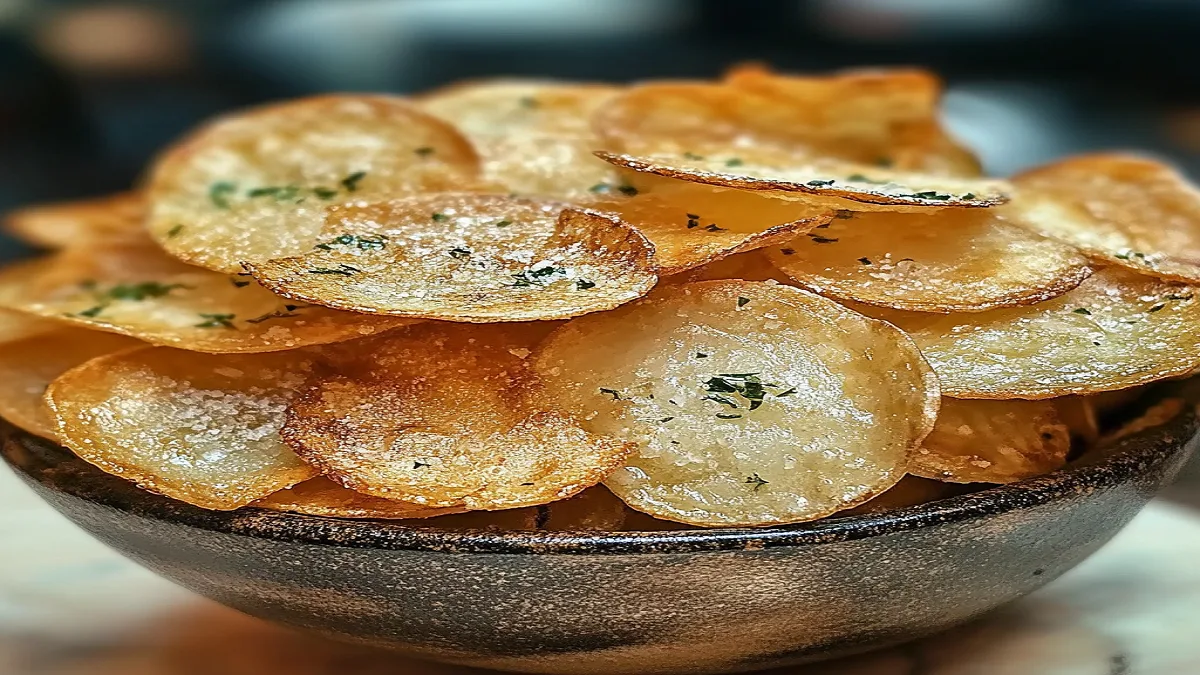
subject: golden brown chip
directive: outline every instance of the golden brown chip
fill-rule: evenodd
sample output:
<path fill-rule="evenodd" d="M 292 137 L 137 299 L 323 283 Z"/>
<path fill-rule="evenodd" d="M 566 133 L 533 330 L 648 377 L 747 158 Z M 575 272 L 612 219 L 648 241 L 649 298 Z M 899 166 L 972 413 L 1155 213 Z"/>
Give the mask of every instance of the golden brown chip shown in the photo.
<path fill-rule="evenodd" d="M 539 507 L 545 511 L 539 529 L 551 531 L 620 531 L 626 520 L 627 506 L 602 484 L 587 489 L 572 498 L 559 501 Z"/>
<path fill-rule="evenodd" d="M 625 189 L 633 195 L 590 201 L 589 208 L 614 213 L 648 238 L 655 248 L 654 260 L 660 275 L 676 274 L 734 254 L 788 241 L 796 235 L 828 222 L 834 217 L 834 209 L 790 200 L 772 198 L 765 193 L 719 188 L 665 179 L 643 181 L 641 190 Z"/>
<path fill-rule="evenodd" d="M 1121 389 L 1187 373 L 1200 364 L 1200 301 L 1195 297 L 1199 287 L 1153 279 L 1114 267 L 1101 270 L 1066 295 L 1035 305 L 968 314 L 935 315 L 856 307 L 861 311 L 899 326 L 913 338 L 940 379 L 943 393 L 956 398 L 1037 399 Z"/>
<path fill-rule="evenodd" d="M 0 309 L 0 344 L 21 340 L 30 337 L 55 331 L 62 328 L 61 322 L 42 319 L 24 313 L 2 309 Z"/>
<path fill-rule="evenodd" d="M 44 404 L 43 395 L 51 382 L 68 370 L 98 356 L 143 344 L 139 341 L 120 336 L 75 329 L 60 329 L 50 333 L 0 345 L 0 370 L 4 375 L 0 380 L 0 416 L 24 430 L 39 436 L 50 438 L 56 438 L 56 426 Z"/>
<path fill-rule="evenodd" d="M 803 129 L 811 135 L 823 153 L 869 164 L 951 175 L 975 176 L 980 174 L 980 161 L 968 150 L 959 144 L 942 129 L 937 118 L 942 86 L 937 77 L 928 71 L 913 69 L 850 70 L 823 76 L 790 76 L 777 74 L 757 65 L 735 67 L 725 78 L 726 83 L 738 89 L 786 103 L 795 113 L 790 129 Z"/>
<path fill-rule="evenodd" d="M 1072 245 L 1099 261 L 1132 269 L 1163 278 L 1200 282 L 1200 192 L 1173 168 L 1153 160 L 1118 154 L 1096 154 L 1072 158 L 1037 168 L 1014 177 L 1027 223 L 1031 228 Z"/>
<path fill-rule="evenodd" d="M 68 202 L 34 205 L 10 213 L 5 220 L 5 230 L 31 245 L 54 249 L 92 245 L 103 242 L 122 241 L 143 241 L 147 239 L 144 223 L 146 212 L 145 200 L 139 193 L 127 192 L 102 197 Z"/>
<path fill-rule="evenodd" d="M 57 421 L 59 440 L 83 459 L 105 471 L 136 483 L 139 487 L 204 508 L 224 511 L 238 508 L 318 475 L 285 445 L 279 435 L 288 401 L 308 378 L 313 362 L 312 352 L 304 350 L 252 355 L 212 355 L 159 347 L 146 347 L 95 358 L 61 376 L 48 389 L 45 397 Z"/>
<path fill-rule="evenodd" d="M 928 213 L 847 213 L 783 245 L 768 248 L 773 263 L 804 288 L 834 298 L 912 311 L 935 312 L 973 312 L 1005 306 L 1025 305 L 1047 300 L 1073 289 L 1092 273 L 1085 259 L 1072 247 L 1027 232 L 990 209 L 946 209 Z"/>
<path fill-rule="evenodd" d="M 520 321 L 554 319 L 610 309 L 644 295 L 657 281 L 651 260 L 653 249 L 640 234 L 612 216 L 541 202 L 496 195 L 440 194 L 366 205 L 354 205 L 330 209 L 329 239 L 305 255 L 247 266 L 264 286 L 286 297 L 359 312 L 471 322 Z"/>
<path fill-rule="evenodd" d="M 619 183 L 618 170 L 591 154 L 601 144 L 589 125 L 593 112 L 619 92 L 618 86 L 573 84 L 534 80 L 485 80 L 450 86 L 422 97 L 418 101 L 424 110 L 454 125 L 469 138 L 482 155 L 484 179 L 510 192 L 578 201 L 615 189 Z"/>
<path fill-rule="evenodd" d="M 363 353 L 340 368 L 345 373 L 322 378 L 292 404 L 283 436 L 296 451 L 325 475 L 359 492 L 434 508 L 463 507 L 472 510 L 497 510 L 542 504 L 568 497 L 602 480 L 622 463 L 632 446 L 585 432 L 570 418 L 549 408 L 538 412 L 521 400 L 526 360 L 541 330 L 518 325 L 473 326 L 427 323 L 359 345 Z"/>
<path fill-rule="evenodd" d="M 954 483 L 1009 483 L 1053 471 L 1065 465 L 1070 449 L 1070 431 L 1059 415 L 1054 401 L 982 401 L 945 398 L 942 403 L 936 424 L 915 455 L 911 472 L 917 476 Z"/>
<path fill-rule="evenodd" d="M 187 262 L 226 273 L 241 272 L 241 261 L 257 262 L 304 253 L 321 240 L 325 207 L 338 203 L 374 201 L 420 192 L 473 188 L 478 178 L 479 160 L 471 144 L 451 126 L 421 111 L 402 99 L 380 96 L 344 95 L 318 97 L 264 107 L 220 118 L 197 131 L 165 154 L 152 168 L 147 193 L 150 208 L 148 231 L 169 253 Z"/>
<path fill-rule="evenodd" d="M 456 509 L 432 509 L 402 502 L 361 494 L 343 487 L 325 477 L 317 477 L 279 491 L 253 503 L 253 506 L 269 510 L 319 516 L 353 519 L 423 519 L 455 513 Z"/>
<path fill-rule="evenodd" d="M 1011 187 L 998 180 L 945 177 L 864 166 L 831 159 L 798 159 L 788 156 L 752 155 L 743 149 L 731 148 L 727 151 L 705 155 L 690 153 L 677 154 L 658 152 L 635 155 L 597 152 L 597 157 L 638 174 L 647 174 L 707 185 L 758 191 L 770 191 L 780 198 L 790 198 L 826 206 L 865 210 L 869 204 L 886 206 L 890 211 L 897 207 L 947 208 L 952 207 L 989 207 L 1008 202 Z M 638 177 L 630 176 L 634 187 L 640 187 Z"/>
<path fill-rule="evenodd" d="M 50 257 L 19 264 L 0 272 L 0 306 L 78 326 L 128 335 L 156 344 L 207 352 L 266 352 L 352 339 L 410 322 L 402 319 L 354 314 L 281 298 L 262 288 L 247 276 L 229 276 L 180 263 L 150 245 L 109 245 L 89 249 L 69 250 Z"/>
<path fill-rule="evenodd" d="M 837 514 L 839 516 L 847 516 L 880 513 L 928 503 L 957 495 L 959 492 L 954 485 L 939 481 L 908 475 L 890 489 L 860 505 Z"/>
<path fill-rule="evenodd" d="M 545 407 L 559 407 L 583 419 L 588 430 L 638 443 L 639 451 L 605 483 L 627 504 L 658 517 L 701 525 L 763 525 L 815 519 L 860 503 L 894 485 L 908 469 L 909 455 L 932 426 L 939 400 L 936 381 L 911 342 L 892 326 L 857 315 L 828 300 L 793 287 L 759 282 L 715 281 L 665 287 L 644 300 L 620 309 L 573 320 L 552 334 L 538 349 L 533 366 L 544 382 L 534 395 Z"/>
<path fill-rule="evenodd" d="M 1100 441 L 1100 445 L 1105 446 L 1112 445 L 1124 438 L 1139 434 L 1154 427 L 1160 426 L 1172 420 L 1182 412 L 1186 405 L 1186 400 L 1179 398 L 1165 398 L 1151 406 L 1135 419 L 1129 421 L 1116 430 L 1104 436 Z"/>

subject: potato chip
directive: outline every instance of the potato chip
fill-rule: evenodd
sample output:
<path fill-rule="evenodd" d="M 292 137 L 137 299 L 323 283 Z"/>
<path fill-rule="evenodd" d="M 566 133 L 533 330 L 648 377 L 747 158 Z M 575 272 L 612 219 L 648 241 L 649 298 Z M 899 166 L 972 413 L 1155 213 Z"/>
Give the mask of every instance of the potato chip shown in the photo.
<path fill-rule="evenodd" d="M 1099 440 L 1100 434 L 1099 416 L 1092 396 L 1067 396 L 1053 399 L 1059 417 L 1071 432 L 1072 440 L 1082 443 L 1085 447 L 1093 445 Z"/>
<path fill-rule="evenodd" d="M 918 476 L 953 483 L 1009 483 L 1053 471 L 1064 466 L 1071 448 L 1069 429 L 1059 416 L 1056 404 L 1051 401 L 983 401 L 946 398 L 942 402 L 936 424 L 915 455 L 910 472 Z"/>
<path fill-rule="evenodd" d="M 545 382 L 533 391 L 540 404 L 576 414 L 588 430 L 638 443 L 639 451 L 605 484 L 627 504 L 657 517 L 700 525 L 766 525 L 815 519 L 860 503 L 894 485 L 908 469 L 909 455 L 932 426 L 939 400 L 936 381 L 911 342 L 893 327 L 852 313 L 831 301 L 793 287 L 758 282 L 716 281 L 665 287 L 648 298 L 615 311 L 573 320 L 552 334 L 537 350 L 533 367 Z"/>
<path fill-rule="evenodd" d="M 537 507 L 545 511 L 539 529 L 550 531 L 620 531 L 626 520 L 627 506 L 602 484 L 585 490 L 574 497 Z"/>
<path fill-rule="evenodd" d="M 1039 399 L 1120 389 L 1183 374 L 1200 365 L 1200 303 L 1195 298 L 1198 287 L 1153 279 L 1116 268 L 1102 269 L 1068 294 L 1035 305 L 969 314 L 936 315 L 855 308 L 899 326 L 912 337 L 937 374 L 944 394 L 958 398 L 1006 399 Z"/>
<path fill-rule="evenodd" d="M 1140 386 L 1099 393 L 1087 397 L 1091 407 L 1095 409 L 1098 416 L 1102 418 L 1112 416 L 1120 413 L 1131 404 L 1139 399 L 1149 389 L 1149 385 Z"/>
<path fill-rule="evenodd" d="M 798 234 L 808 231 L 833 219 L 835 211 L 830 208 L 771 197 L 757 192 L 718 188 L 664 179 L 644 182 L 642 189 L 632 196 L 614 197 L 589 203 L 590 208 L 615 214 L 648 238 L 655 248 L 654 259 L 660 275 L 676 274 L 734 254 L 788 241 Z"/>
<path fill-rule="evenodd" d="M 1033 169 L 1013 178 L 1026 212 L 1026 220 L 1031 228 L 1072 245 L 1099 261 L 1132 269 L 1157 277 L 1200 282 L 1200 192 L 1175 170 L 1154 160 L 1118 154 L 1096 154 L 1076 157 Z"/>
<path fill-rule="evenodd" d="M 1127 422 L 1115 430 L 1105 435 L 1098 443 L 1102 446 L 1110 446 L 1125 438 L 1136 435 L 1155 427 L 1163 425 L 1170 421 L 1183 412 L 1187 404 L 1186 400 L 1179 398 L 1172 397 L 1162 399 L 1152 405 L 1135 418 Z"/>
<path fill-rule="evenodd" d="M 245 276 L 229 276 L 180 263 L 148 245 L 107 245 L 85 250 L 68 250 L 50 257 L 19 264 L 0 273 L 0 306 L 76 325 L 136 337 L 151 343 L 205 352 L 266 352 L 357 338 L 410 322 L 402 319 L 354 314 L 279 298 Z"/>
<path fill-rule="evenodd" d="M 343 487 L 325 477 L 317 477 L 279 491 L 253 503 L 254 507 L 270 510 L 308 515 L 352 519 L 422 519 L 456 513 L 456 509 L 432 509 L 402 502 L 361 494 Z"/>
<path fill-rule="evenodd" d="M 363 344 L 359 355 L 339 368 L 343 373 L 322 378 L 293 403 L 282 435 L 297 452 L 323 474 L 356 491 L 433 508 L 461 507 L 473 510 L 496 510 L 543 504 L 570 496 L 598 483 L 620 465 L 633 446 L 585 432 L 570 418 L 551 409 L 536 411 L 523 401 L 520 391 L 525 375 L 525 360 L 541 331 L 513 325 L 473 326 L 428 323 Z"/>
<path fill-rule="evenodd" d="M 115 241 L 142 241 L 148 238 L 144 225 L 146 210 L 145 201 L 139 193 L 127 192 L 102 197 L 75 201 L 35 205 L 12 212 L 5 218 L 5 230 L 27 243 L 44 248 L 58 249 Z"/>
<path fill-rule="evenodd" d="M 955 496 L 961 492 L 954 485 L 912 475 L 908 475 L 890 489 L 860 505 L 837 514 L 838 517 L 882 513 L 928 503 Z"/>
<path fill-rule="evenodd" d="M 510 192 L 579 201 L 610 190 L 619 183 L 618 170 L 591 154 L 601 143 L 591 129 L 590 119 L 594 111 L 618 93 L 620 88 L 607 85 L 582 85 L 533 80 L 485 80 L 450 86 L 422 97 L 418 101 L 424 110 L 454 125 L 469 138 L 482 155 L 484 179 Z"/>
<path fill-rule="evenodd" d="M 613 217 L 556 204 L 495 195 L 443 194 L 330 209 L 330 239 L 305 255 L 247 266 L 249 271 L 266 287 L 286 297 L 359 312 L 471 322 L 522 321 L 562 318 L 609 309 L 644 295 L 657 281 L 651 261 L 652 248 L 639 233 Z"/>
<path fill-rule="evenodd" d="M 147 190 L 150 211 L 147 229 L 170 254 L 193 264 L 228 273 L 241 272 L 241 261 L 256 262 L 302 254 L 320 241 L 325 207 L 338 203 L 376 201 L 419 192 L 472 188 L 477 182 L 480 162 L 471 144 L 451 126 L 421 111 L 404 100 L 382 96 L 346 95 L 317 97 L 265 107 L 224 117 L 207 125 L 171 149 L 153 166 Z"/>
<path fill-rule="evenodd" d="M 148 347 L 98 357 L 60 376 L 48 389 L 45 397 L 57 421 L 59 440 L 83 459 L 105 471 L 136 483 L 139 487 L 204 508 L 231 511 L 318 475 L 292 452 L 278 435 L 289 400 L 306 380 L 313 366 L 313 352 L 303 350 L 251 355 L 211 355 L 160 347 Z"/>
<path fill-rule="evenodd" d="M 24 430 L 36 435 L 52 439 L 56 437 L 56 426 L 44 404 L 43 395 L 51 382 L 63 373 L 91 359 L 101 355 L 143 344 L 139 341 L 120 336 L 75 329 L 60 329 L 50 333 L 0 345 L 0 371 L 5 374 L 0 380 L 0 416 Z"/>
<path fill-rule="evenodd" d="M 42 319 L 20 312 L 0 309 L 0 344 L 21 340 L 30 337 L 55 331 L 62 328 L 62 324 L 56 321 Z"/>
<path fill-rule="evenodd" d="M 1085 259 L 1074 248 L 1027 232 L 990 209 L 947 209 L 926 213 L 848 213 L 782 245 L 767 249 L 774 264 L 804 288 L 829 297 L 912 311 L 935 312 L 973 312 L 1005 306 L 1025 305 L 1047 300 L 1073 289 L 1092 273 Z"/>
<path fill-rule="evenodd" d="M 915 69 L 848 70 L 825 76 L 789 76 L 776 74 L 760 65 L 738 66 L 726 76 L 725 83 L 733 87 L 787 104 L 796 114 L 790 129 L 802 129 L 813 136 L 823 153 L 869 164 L 950 175 L 977 176 L 980 172 L 979 160 L 944 131 L 937 120 L 942 84 L 931 72 Z"/>
<path fill-rule="evenodd" d="M 828 206 L 858 210 L 880 210 L 863 205 L 881 205 L 892 211 L 896 207 L 946 208 L 951 207 L 990 207 L 1008 202 L 1011 186 L 999 180 L 946 177 L 876 168 L 827 159 L 804 160 L 782 155 L 761 154 L 753 156 L 744 149 L 732 147 L 726 151 L 704 155 L 692 153 L 675 154 L 658 152 L 636 155 L 596 152 L 597 157 L 638 174 L 650 174 L 694 183 L 747 190 L 769 191 L 779 198 L 791 198 Z M 641 187 L 636 177 L 629 177 L 635 188 Z"/>

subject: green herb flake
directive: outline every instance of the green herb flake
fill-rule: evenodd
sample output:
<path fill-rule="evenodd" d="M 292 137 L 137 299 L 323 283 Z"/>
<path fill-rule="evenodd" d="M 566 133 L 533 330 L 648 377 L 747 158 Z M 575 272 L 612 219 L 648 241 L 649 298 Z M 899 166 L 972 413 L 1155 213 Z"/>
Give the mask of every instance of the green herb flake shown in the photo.
<path fill-rule="evenodd" d="M 820 244 L 836 243 L 840 239 L 826 237 L 819 234 L 813 233 L 808 233 L 807 237 L 808 236 L 813 243 Z"/>
<path fill-rule="evenodd" d="M 715 416 L 720 419 L 737 419 L 743 416 L 739 414 L 717 413 Z"/>
<path fill-rule="evenodd" d="M 1092 315 L 1092 312 L 1086 308 L 1080 307 L 1072 310 L 1073 313 L 1081 315 L 1085 315 L 1089 316 Z"/>
<path fill-rule="evenodd" d="M 631 185 L 621 185 L 616 189 L 624 195 L 630 197 L 635 196 L 639 194 L 639 190 L 635 187 Z"/>
<path fill-rule="evenodd" d="M 952 195 L 946 193 L 942 193 L 934 191 L 924 191 L 922 192 L 918 192 L 907 196 L 918 199 L 937 201 L 944 201 L 952 199 Z"/>
<path fill-rule="evenodd" d="M 250 285 L 253 282 L 241 280 L 234 278 L 230 278 L 232 285 L 237 288 L 243 288 Z"/>
<path fill-rule="evenodd" d="M 415 149 L 414 152 L 417 156 L 423 158 L 427 158 L 435 154 L 435 148 L 427 146 L 423 146 Z"/>
<path fill-rule="evenodd" d="M 725 161 L 725 166 L 733 168 L 734 167 L 739 167 L 744 165 L 744 161 L 742 159 L 734 157 L 736 158 L 731 158 Z"/>
<path fill-rule="evenodd" d="M 779 251 L 784 255 L 794 255 L 796 251 L 794 248 L 783 248 Z"/>
<path fill-rule="evenodd" d="M 710 355 L 700 352 L 696 352 L 695 357 L 695 358 L 699 359 L 706 358 Z"/>
<path fill-rule="evenodd" d="M 193 327 L 202 328 L 219 328 L 236 329 L 232 322 L 236 314 L 199 313 L 199 317 L 205 320 Z"/>
<path fill-rule="evenodd" d="M 755 473 L 744 481 L 745 484 L 753 486 L 753 491 L 757 493 L 763 485 L 769 484 L 769 481 L 762 479 L 757 473 Z"/>
<path fill-rule="evenodd" d="M 660 423 L 664 423 L 669 422 L 676 418 L 672 417 L 674 416 L 667 416 L 669 417 L 665 417 L 658 420 Z"/>
<path fill-rule="evenodd" d="M 495 227 L 500 228 L 508 227 L 512 224 L 512 220 L 504 219 L 495 223 Z"/>
<path fill-rule="evenodd" d="M 719 227 L 716 223 L 711 224 L 704 228 L 706 231 L 711 232 L 726 231 L 726 228 Z"/>
<path fill-rule="evenodd" d="M 229 181 L 219 181 L 210 186 L 208 194 L 210 201 L 217 207 L 221 209 L 226 209 L 230 208 L 229 198 L 233 196 L 237 191 L 237 184 Z"/>
<path fill-rule="evenodd" d="M 169 230 L 166 234 L 167 238 L 173 238 L 177 236 L 182 232 L 184 228 L 184 224 L 177 224 Z"/>
<path fill-rule="evenodd" d="M 683 157 L 690 160 L 696 161 L 705 160 L 704 156 L 693 153 L 689 151 L 683 153 Z"/>
<path fill-rule="evenodd" d="M 90 318 L 94 318 L 100 314 L 108 305 L 97 305 L 81 311 L 76 314 L 79 316 Z"/>
<path fill-rule="evenodd" d="M 441 213 L 431 213 L 431 219 L 435 222 L 445 222 L 449 220 L 449 216 L 445 214 Z"/>
<path fill-rule="evenodd" d="M 1152 313 L 1160 311 L 1166 307 L 1165 303 L 1159 303 L 1149 308 L 1148 313 Z"/>
<path fill-rule="evenodd" d="M 792 387 L 784 391 L 775 395 L 776 398 L 780 398 L 792 395 L 798 392 L 796 387 Z"/>
<path fill-rule="evenodd" d="M 539 101 L 535 98 L 531 96 L 524 96 L 519 99 L 518 103 L 522 108 L 531 109 L 537 109 L 540 105 Z"/>
<path fill-rule="evenodd" d="M 313 194 L 319 198 L 325 200 L 330 200 L 337 196 L 338 192 L 337 190 L 325 187 L 320 186 L 312 188 Z"/>
<path fill-rule="evenodd" d="M 455 247 L 449 251 L 449 255 L 454 258 L 460 260 L 467 259 L 472 255 L 472 251 L 463 247 Z"/>
<path fill-rule="evenodd" d="M 310 274 L 336 275 L 345 276 L 352 276 L 353 274 L 361 272 L 362 270 L 346 264 L 341 264 L 336 268 L 318 268 L 307 270 Z"/>
<path fill-rule="evenodd" d="M 750 302 L 750 299 L 742 296 L 737 297 L 737 307 L 739 308 L 743 307 Z"/>
<path fill-rule="evenodd" d="M 589 191 L 593 193 L 606 193 L 611 192 L 612 188 L 611 184 L 605 183 L 599 183 L 590 187 Z"/>
<path fill-rule="evenodd" d="M 969 192 L 961 195 L 960 199 L 965 200 L 972 200 L 976 199 L 976 194 Z"/>
<path fill-rule="evenodd" d="M 836 182 L 833 178 L 828 180 L 811 180 L 806 183 L 807 186 L 816 187 L 827 187 L 832 185 Z"/>
<path fill-rule="evenodd" d="M 413 465 L 413 470 L 415 470 L 431 466 L 431 464 L 427 462 L 419 460 L 414 460 Z"/>
<path fill-rule="evenodd" d="M 133 284 L 117 284 L 104 293 L 106 297 L 113 300 L 132 301 L 141 301 L 151 298 L 163 297 L 176 289 L 191 288 L 183 284 L 164 284 L 152 281 Z"/>
<path fill-rule="evenodd" d="M 300 316 L 294 311 L 300 307 L 298 305 L 284 305 L 284 310 L 277 310 L 252 318 L 245 320 L 251 324 L 258 324 L 271 319 L 280 318 L 286 318 Z"/>
<path fill-rule="evenodd" d="M 576 284 L 577 290 L 588 290 L 593 288 L 597 285 L 593 282 L 582 278 L 576 280 Z"/>
<path fill-rule="evenodd" d="M 868 266 L 873 265 L 872 261 L 867 257 L 861 257 L 857 259 L 862 265 Z"/>
<path fill-rule="evenodd" d="M 621 400 L 621 394 L 616 390 L 601 387 L 599 390 L 600 393 L 610 395 L 612 398 L 612 400 Z"/>

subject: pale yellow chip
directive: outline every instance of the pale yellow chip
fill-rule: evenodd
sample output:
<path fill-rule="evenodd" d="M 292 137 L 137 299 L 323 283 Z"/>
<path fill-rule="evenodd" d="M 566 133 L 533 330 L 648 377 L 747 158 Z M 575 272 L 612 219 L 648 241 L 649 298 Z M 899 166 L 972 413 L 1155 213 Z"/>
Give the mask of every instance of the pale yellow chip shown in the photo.
<path fill-rule="evenodd" d="M 241 272 L 241 262 L 257 262 L 305 253 L 321 240 L 325 207 L 338 203 L 373 201 L 422 192 L 473 188 L 478 181 L 479 160 L 471 144 L 451 126 L 401 99 L 381 96 L 344 95 L 309 98 L 238 113 L 213 121 L 172 148 L 153 166 L 147 188 L 149 233 L 170 253 L 189 263 L 228 273 Z"/>
<path fill-rule="evenodd" d="M 62 328 L 62 324 L 57 321 L 42 319 L 25 313 L 3 309 L 0 309 L 0 344 L 21 340 L 26 338 L 51 332 Z"/>
<path fill-rule="evenodd" d="M 20 209 L 9 214 L 5 219 L 4 227 L 7 232 L 32 245 L 52 249 L 88 246 L 103 242 L 124 241 L 142 241 L 148 238 L 144 226 L 146 211 L 145 201 L 139 193 L 127 192 L 96 198 L 48 204 L 40 204 Z"/>
<path fill-rule="evenodd" d="M 618 310 L 573 320 L 550 336 L 535 353 L 534 368 L 544 382 L 534 395 L 545 407 L 558 406 L 582 419 L 587 430 L 638 443 L 639 449 L 605 484 L 627 504 L 657 517 L 700 525 L 765 525 L 812 520 L 861 503 L 894 485 L 908 469 L 910 454 L 932 426 L 939 400 L 937 382 L 909 339 L 890 325 L 857 315 L 831 301 L 793 287 L 758 282 L 716 281 L 665 287 L 648 298 Z"/>
<path fill-rule="evenodd" d="M 363 494 L 347 489 L 324 477 L 317 477 L 279 491 L 253 503 L 254 507 L 270 510 L 308 515 L 352 519 L 422 519 L 456 513 L 456 509 L 433 509 Z"/>
<path fill-rule="evenodd" d="M 454 125 L 471 140 L 481 154 L 485 181 L 514 193 L 532 196 L 537 195 L 577 201 L 615 190 L 619 183 L 618 170 L 591 154 L 601 145 L 590 125 L 591 114 L 622 90 L 616 86 L 562 83 L 550 81 L 501 79 L 470 82 L 440 89 L 417 99 L 422 109 Z"/>
<path fill-rule="evenodd" d="M 927 213 L 840 213 L 840 217 L 782 245 L 767 249 L 774 264 L 804 288 L 834 298 L 905 310 L 928 312 L 977 312 L 998 307 L 1032 304 L 1061 295 L 1081 284 L 1092 272 L 1085 258 L 1070 246 L 1032 234 L 990 209 L 945 209 Z"/>
<path fill-rule="evenodd" d="M 1200 282 L 1200 191 L 1173 168 L 1153 160 L 1118 154 L 1097 154 L 1071 158 L 1028 171 L 1013 178 L 1026 214 L 1025 219 L 1031 228 L 1075 246 L 1096 260 L 1164 278 Z"/>
<path fill-rule="evenodd" d="M 614 217 L 546 202 L 492 195 L 450 193 L 331 209 L 327 240 L 305 255 L 247 266 L 249 270 L 265 287 L 290 298 L 361 312 L 468 322 L 526 321 L 563 318 L 610 309 L 644 295 L 657 281 L 652 262 L 652 247 L 640 234 Z"/>
<path fill-rule="evenodd" d="M 937 374 L 944 394 L 958 398 L 1039 399 L 1120 389 L 1188 373 L 1200 364 L 1200 287 L 1163 281 L 1115 268 L 1102 269 L 1068 294 L 1035 305 L 968 314 L 931 315 L 855 306 L 859 310 L 895 324 L 910 334 Z"/>
<path fill-rule="evenodd" d="M 24 430 L 46 438 L 56 438 L 56 425 L 45 406 L 43 395 L 51 382 L 65 372 L 95 357 L 144 344 L 139 341 L 121 336 L 76 329 L 60 329 L 52 332 L 0 345 L 0 411 L 0 416 Z"/>
<path fill-rule="evenodd" d="M 947 177 L 863 166 L 833 159 L 800 159 L 786 155 L 752 154 L 744 149 L 732 147 L 725 151 L 709 154 L 654 152 L 637 155 L 597 152 L 597 156 L 615 165 L 639 174 L 647 174 L 707 185 L 758 191 L 770 191 L 780 198 L 791 198 L 818 204 L 858 210 L 879 210 L 877 206 L 894 207 L 946 208 L 953 207 L 990 207 L 1008 202 L 1011 186 L 1000 180 Z M 639 187 L 638 178 L 631 177 L 634 186 Z"/>
<path fill-rule="evenodd" d="M 148 347 L 99 357 L 67 372 L 52 383 L 45 396 L 57 422 L 59 440 L 83 459 L 105 471 L 136 483 L 141 488 L 204 508 L 231 511 L 318 475 L 292 452 L 279 436 L 288 401 L 305 382 L 313 367 L 313 353 L 304 350 L 252 355 L 211 355 L 160 347 Z"/>
<path fill-rule="evenodd" d="M 941 128 L 938 118 L 942 82 L 931 72 L 915 69 L 850 70 L 822 76 L 791 76 L 774 73 L 759 65 L 735 67 L 725 78 L 726 83 L 741 90 L 786 103 L 796 113 L 788 129 L 802 129 L 811 133 L 823 153 L 869 164 L 950 175 L 974 176 L 980 173 L 979 160 Z"/>
<path fill-rule="evenodd" d="M 590 208 L 614 213 L 649 239 L 655 248 L 654 260 L 661 276 L 677 274 L 735 254 L 785 242 L 797 235 L 830 221 L 836 212 L 832 208 L 777 198 L 750 191 L 719 188 L 667 179 L 641 181 L 641 190 L 625 187 L 630 195 L 598 199 L 589 203 Z"/>
<path fill-rule="evenodd" d="M 352 339 L 408 323 L 403 319 L 349 313 L 277 297 L 246 276 L 229 276 L 178 262 L 150 245 L 107 245 L 88 249 L 68 250 L 47 258 L 22 263 L 0 272 L 0 306 L 73 325 L 127 335 L 155 344 L 206 352 L 267 352 Z"/>
<path fill-rule="evenodd" d="M 890 489 L 860 505 L 837 514 L 839 516 L 847 516 L 880 513 L 928 503 L 954 496 L 960 492 L 954 485 L 939 481 L 908 475 Z"/>
<path fill-rule="evenodd" d="M 629 444 L 587 433 L 571 418 L 550 408 L 538 410 L 525 403 L 520 390 L 528 377 L 524 366 L 541 328 L 509 324 L 486 326 L 427 323 L 359 345 L 362 353 L 340 368 L 343 374 L 324 376 L 292 404 L 283 434 L 292 448 L 324 474 L 355 491 L 433 508 L 460 507 L 472 510 L 497 510 L 544 504 L 570 496 L 598 483 L 621 464 L 632 448 Z"/>
<path fill-rule="evenodd" d="M 1051 472 L 1065 465 L 1071 448 L 1070 430 L 1060 417 L 1054 401 L 982 401 L 945 398 L 942 403 L 936 424 L 915 455 L 911 472 L 917 476 L 954 483 L 1008 483 Z"/>

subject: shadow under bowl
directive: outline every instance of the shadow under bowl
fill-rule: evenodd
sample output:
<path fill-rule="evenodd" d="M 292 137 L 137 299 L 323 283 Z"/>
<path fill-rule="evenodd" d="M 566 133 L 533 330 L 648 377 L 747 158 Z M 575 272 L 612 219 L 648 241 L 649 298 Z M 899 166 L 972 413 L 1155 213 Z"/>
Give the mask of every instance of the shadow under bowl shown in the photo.
<path fill-rule="evenodd" d="M 53 443 L 7 428 L 1 454 L 48 503 L 107 545 L 176 583 L 247 614 L 339 639 L 397 650 L 420 658 L 515 671 L 573 674 L 719 673 L 760 669 L 832 658 L 904 642 L 955 626 L 1029 593 L 1076 565 L 1108 541 L 1176 474 L 1197 444 L 1199 385 L 1187 381 L 1172 388 L 1190 402 L 1181 416 L 1052 474 L 915 507 L 785 527 L 630 533 L 585 533 L 450 531 L 243 509 L 235 512 L 211 512 L 137 489 L 133 484 L 95 469 Z"/>

